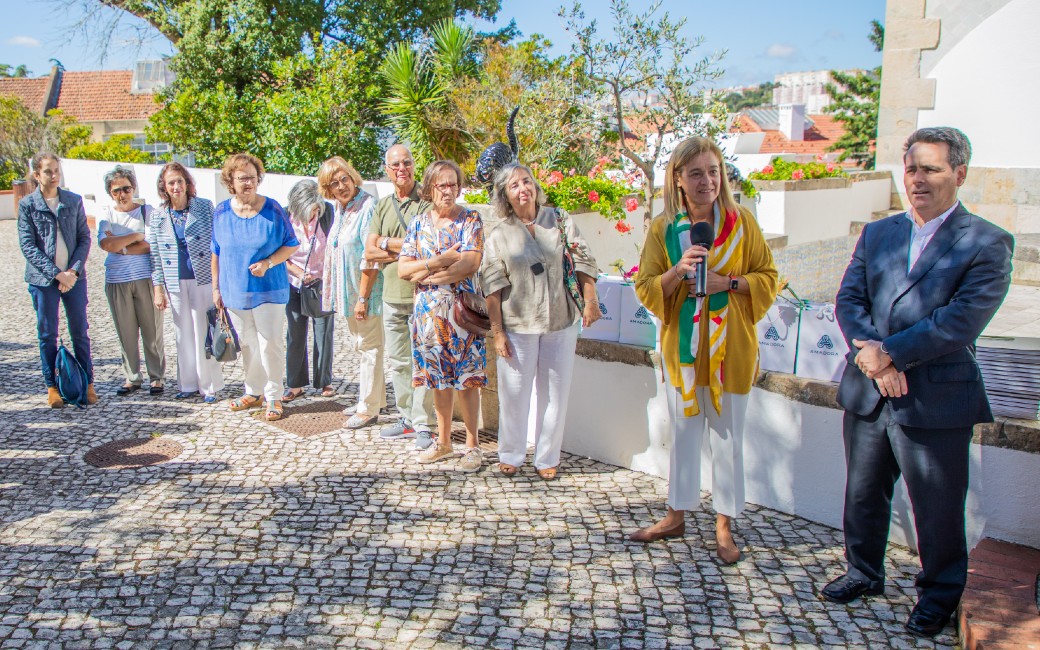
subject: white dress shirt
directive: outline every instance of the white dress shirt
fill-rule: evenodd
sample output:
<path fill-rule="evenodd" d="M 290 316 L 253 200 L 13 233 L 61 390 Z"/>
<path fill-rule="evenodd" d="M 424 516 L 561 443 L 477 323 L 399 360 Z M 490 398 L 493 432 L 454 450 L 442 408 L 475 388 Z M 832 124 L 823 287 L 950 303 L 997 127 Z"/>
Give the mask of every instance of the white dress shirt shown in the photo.
<path fill-rule="evenodd" d="M 907 273 L 911 271 L 924 250 L 943 223 L 958 206 L 960 201 L 957 201 L 946 211 L 934 219 L 927 222 L 923 225 L 918 225 L 910 210 L 906 214 L 906 218 L 912 223 L 912 236 L 909 248 Z"/>

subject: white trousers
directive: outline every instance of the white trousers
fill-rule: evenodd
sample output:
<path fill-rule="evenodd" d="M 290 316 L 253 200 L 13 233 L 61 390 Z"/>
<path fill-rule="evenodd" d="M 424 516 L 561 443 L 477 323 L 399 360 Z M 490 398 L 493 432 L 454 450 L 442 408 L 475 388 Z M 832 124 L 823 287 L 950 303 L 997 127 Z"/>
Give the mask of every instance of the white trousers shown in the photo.
<path fill-rule="evenodd" d="M 386 406 L 386 393 L 384 367 L 384 335 L 382 317 L 368 315 L 363 321 L 349 316 L 346 320 L 352 338 L 351 347 L 359 356 L 359 377 L 358 398 L 356 413 L 371 415 L 377 415 L 382 408 Z"/>
<path fill-rule="evenodd" d="M 523 465 L 528 441 L 535 443 L 534 465 L 537 470 L 559 466 L 567 407 L 574 365 L 578 325 L 566 329 L 547 334 L 508 334 L 514 353 L 509 360 L 500 356 L 497 361 L 499 408 L 498 455 L 501 463 L 517 466 Z"/>
<path fill-rule="evenodd" d="M 179 391 L 184 392 L 198 391 L 207 396 L 212 396 L 224 387 L 224 380 L 219 362 L 212 358 L 207 358 L 204 345 L 208 327 L 207 310 L 213 306 L 212 284 L 198 285 L 195 280 L 179 280 L 179 291 L 175 292 L 168 291 L 169 300 L 175 331 L 177 354 L 177 376 Z"/>
<path fill-rule="evenodd" d="M 284 304 L 266 303 L 248 310 L 228 309 L 230 316 L 239 337 L 246 395 L 262 395 L 269 404 L 282 399 L 283 391 L 283 379 L 285 368 L 285 340 L 286 318 Z"/>
<path fill-rule="evenodd" d="M 682 417 L 681 395 L 677 389 L 669 403 L 669 414 L 672 421 L 674 434 L 671 451 L 668 499 L 668 505 L 675 510 L 693 510 L 699 508 L 701 481 L 701 452 L 706 441 L 709 448 L 712 467 L 712 501 L 715 512 L 734 518 L 743 511 L 745 500 L 743 461 L 743 432 L 749 396 L 723 392 L 721 397 L 722 415 L 718 414 L 711 402 L 709 388 L 697 387 L 696 392 L 701 413 L 692 417 Z M 705 428 L 709 433 L 705 441 Z"/>

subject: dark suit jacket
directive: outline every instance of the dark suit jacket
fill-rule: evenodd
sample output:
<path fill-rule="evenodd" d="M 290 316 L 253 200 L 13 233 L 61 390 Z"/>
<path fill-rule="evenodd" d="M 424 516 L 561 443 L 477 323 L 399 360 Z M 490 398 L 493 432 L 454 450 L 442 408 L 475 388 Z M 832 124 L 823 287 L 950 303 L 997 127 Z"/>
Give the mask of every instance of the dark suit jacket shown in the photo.
<path fill-rule="evenodd" d="M 25 282 L 38 286 L 49 286 L 60 271 L 54 263 L 57 229 L 55 224 L 60 224 L 61 232 L 69 253 L 68 269 L 76 271 L 80 276 L 85 276 L 86 259 L 89 252 L 91 238 L 82 199 L 79 195 L 62 189 L 58 189 L 59 205 L 56 216 L 48 206 L 39 189 L 19 201 L 18 226 L 19 245 L 26 259 Z"/>
<path fill-rule="evenodd" d="M 838 392 L 838 403 L 849 412 L 866 416 L 876 408 L 881 398 L 878 388 L 853 363 L 857 351 L 851 339 L 883 341 L 896 369 L 906 373 L 908 395 L 889 400 L 896 420 L 900 425 L 924 428 L 962 428 L 993 419 L 974 352 L 975 342 L 1003 300 L 1009 287 L 1014 239 L 1010 234 L 958 205 L 930 240 L 911 272 L 906 273 L 912 226 L 904 213 L 865 226 L 837 294 L 835 315 L 851 349 Z"/>

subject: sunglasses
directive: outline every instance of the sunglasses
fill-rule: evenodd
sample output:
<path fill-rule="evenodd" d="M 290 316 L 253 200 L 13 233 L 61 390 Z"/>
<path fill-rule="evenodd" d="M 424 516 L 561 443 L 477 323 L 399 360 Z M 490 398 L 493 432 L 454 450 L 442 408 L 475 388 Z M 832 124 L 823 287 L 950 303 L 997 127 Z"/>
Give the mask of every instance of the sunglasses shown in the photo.
<path fill-rule="evenodd" d="M 111 193 L 114 194 L 132 193 L 134 188 L 131 186 L 123 186 L 119 187 L 115 187 L 111 189 Z"/>

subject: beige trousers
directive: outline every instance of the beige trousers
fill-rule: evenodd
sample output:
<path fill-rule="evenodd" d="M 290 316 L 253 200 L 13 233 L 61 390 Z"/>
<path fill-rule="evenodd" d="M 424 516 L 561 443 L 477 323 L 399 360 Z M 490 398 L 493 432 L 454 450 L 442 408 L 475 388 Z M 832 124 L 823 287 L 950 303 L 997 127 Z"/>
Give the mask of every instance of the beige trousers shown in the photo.
<path fill-rule="evenodd" d="M 143 384 L 140 362 L 139 339 L 144 352 L 146 368 L 150 382 L 157 382 L 162 385 L 165 373 L 165 360 L 163 336 L 163 312 L 154 307 L 151 278 L 146 278 L 134 281 L 121 283 L 106 283 L 105 291 L 117 333 L 122 357 L 122 368 L 127 382 L 139 386 Z"/>

